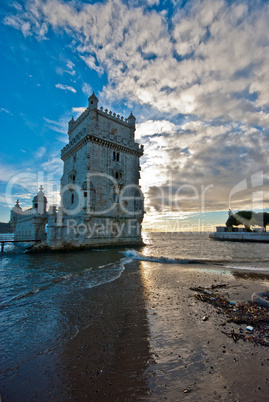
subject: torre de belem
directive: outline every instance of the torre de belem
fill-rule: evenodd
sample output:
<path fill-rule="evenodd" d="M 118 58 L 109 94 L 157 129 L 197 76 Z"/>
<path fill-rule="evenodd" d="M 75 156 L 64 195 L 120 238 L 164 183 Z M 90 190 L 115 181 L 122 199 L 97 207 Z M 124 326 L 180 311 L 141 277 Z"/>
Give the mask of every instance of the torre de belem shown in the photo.
<path fill-rule="evenodd" d="M 98 100 L 94 93 L 89 98 L 88 107 L 75 121 L 72 117 L 68 128 L 69 142 L 61 151 L 61 158 L 64 163 L 63 174 L 61 180 L 61 203 L 59 207 L 51 206 L 42 218 L 47 220 L 46 230 L 47 234 L 38 232 L 41 241 L 51 248 L 74 247 L 88 247 L 122 245 L 133 245 L 142 243 L 141 232 L 141 225 L 144 213 L 144 198 L 139 184 L 140 172 L 140 158 L 143 154 L 143 146 L 135 142 L 135 118 L 132 113 L 127 119 L 98 107 Z M 13 224 L 17 238 L 21 238 L 18 233 L 23 231 L 23 220 L 19 219 L 18 205 L 13 208 Z M 42 232 L 46 225 L 42 224 Z M 14 217 L 18 217 L 17 223 Z M 45 243 L 43 240 L 46 235 Z"/>

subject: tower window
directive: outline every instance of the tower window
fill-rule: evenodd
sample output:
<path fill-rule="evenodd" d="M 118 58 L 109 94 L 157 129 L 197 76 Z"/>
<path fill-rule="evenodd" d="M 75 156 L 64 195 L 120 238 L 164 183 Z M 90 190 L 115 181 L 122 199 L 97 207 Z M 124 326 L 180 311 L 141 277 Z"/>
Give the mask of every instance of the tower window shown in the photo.
<path fill-rule="evenodd" d="M 113 151 L 113 160 L 115 161 L 119 161 L 120 160 L 120 156 L 119 152 L 117 152 Z"/>
<path fill-rule="evenodd" d="M 119 198 L 117 193 L 114 193 L 113 196 L 113 202 L 115 203 L 119 203 Z"/>
<path fill-rule="evenodd" d="M 91 101 L 91 104 L 93 104 L 93 101 Z"/>
<path fill-rule="evenodd" d="M 87 197 L 87 192 L 84 192 L 84 197 Z"/>
<path fill-rule="evenodd" d="M 71 204 L 74 204 L 74 194 L 71 194 Z"/>
<path fill-rule="evenodd" d="M 115 178 L 118 179 L 119 177 L 119 173 L 117 171 L 115 174 Z"/>

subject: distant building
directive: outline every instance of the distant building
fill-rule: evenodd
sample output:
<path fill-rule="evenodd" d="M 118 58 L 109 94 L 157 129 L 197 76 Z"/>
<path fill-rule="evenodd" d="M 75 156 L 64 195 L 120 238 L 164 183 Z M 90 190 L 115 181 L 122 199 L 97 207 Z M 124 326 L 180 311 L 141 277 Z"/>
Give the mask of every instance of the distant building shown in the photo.
<path fill-rule="evenodd" d="M 15 234 L 14 240 L 32 240 L 39 241 L 46 240 L 45 229 L 48 220 L 47 215 L 46 208 L 47 204 L 47 200 L 43 192 L 42 185 L 37 195 L 33 198 L 32 203 L 32 208 L 27 210 L 23 211 L 19 204 L 19 199 L 16 203 L 12 210 L 11 209 L 10 223 Z"/>
<path fill-rule="evenodd" d="M 89 105 L 77 120 L 71 119 L 68 132 L 70 142 L 62 149 L 61 158 L 64 163 L 63 174 L 61 180 L 61 204 L 58 209 L 53 205 L 46 214 L 44 207 L 46 203 L 35 197 L 33 201 L 33 207 L 37 212 L 37 216 L 41 217 L 41 209 L 48 222 L 47 229 L 47 244 L 53 248 L 69 245 L 76 247 L 81 246 L 94 246 L 132 244 L 141 243 L 141 225 L 144 213 L 143 196 L 139 185 L 140 171 L 140 158 L 143 154 L 143 147 L 135 142 L 135 118 L 131 112 L 130 116 L 126 119 L 102 108 L 98 109 L 98 100 L 94 93 L 88 98 Z M 11 221 L 16 222 L 15 236 L 21 236 L 23 231 L 31 231 L 22 224 L 20 208 L 18 202 L 12 211 Z M 44 224 L 44 238 L 46 236 Z M 32 220 L 31 227 L 35 224 Z"/>

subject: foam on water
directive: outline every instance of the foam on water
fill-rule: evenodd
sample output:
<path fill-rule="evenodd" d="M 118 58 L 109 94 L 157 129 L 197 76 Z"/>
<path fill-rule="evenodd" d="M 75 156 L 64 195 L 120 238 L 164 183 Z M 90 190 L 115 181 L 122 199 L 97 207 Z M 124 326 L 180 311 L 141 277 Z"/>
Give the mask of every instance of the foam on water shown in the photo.
<path fill-rule="evenodd" d="M 161 256 L 160 257 L 154 256 L 147 256 L 140 253 L 132 249 L 122 252 L 127 258 L 132 258 L 130 259 L 144 261 L 161 263 L 170 264 L 192 264 L 190 263 L 203 264 L 207 262 L 204 260 L 190 259 L 172 258 Z"/>
<path fill-rule="evenodd" d="M 145 252 L 143 249 L 143 253 L 137 251 L 133 249 L 126 250 L 121 252 L 128 258 L 132 260 L 136 260 L 148 262 L 152 262 L 164 264 L 202 264 L 209 267 L 213 265 L 215 266 L 219 266 L 224 269 L 233 270 L 258 271 L 263 272 L 269 274 L 269 260 L 263 255 L 255 259 L 248 256 L 237 259 L 233 259 L 228 256 L 224 259 L 204 258 L 199 259 L 193 258 L 173 258 L 165 256 L 159 255 L 154 255 L 148 254 L 153 249 L 154 252 L 156 248 L 151 246 Z M 167 251 L 164 247 L 163 251 Z"/>

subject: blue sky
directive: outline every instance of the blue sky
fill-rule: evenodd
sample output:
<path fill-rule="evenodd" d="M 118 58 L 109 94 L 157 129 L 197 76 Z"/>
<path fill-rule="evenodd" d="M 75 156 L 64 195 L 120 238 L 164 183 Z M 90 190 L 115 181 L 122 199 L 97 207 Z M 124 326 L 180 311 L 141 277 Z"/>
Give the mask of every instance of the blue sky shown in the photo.
<path fill-rule="evenodd" d="M 31 200 L 42 182 L 51 203 L 56 201 L 62 169 L 60 151 L 67 141 L 67 124 L 73 114 L 75 119 L 87 105 L 87 99 L 93 89 L 99 98 L 99 104 L 127 117 L 132 109 L 137 121 L 136 140 L 145 145 L 145 154 L 141 160 L 142 170 L 141 181 L 146 203 L 145 228 L 166 230 L 211 229 L 213 225 L 225 222 L 228 209 L 268 209 L 269 173 L 268 165 L 269 137 L 269 33 L 268 28 L 269 2 L 210 0 L 199 1 L 161 0 L 66 1 L 54 0 L 38 0 L 12 1 L 2 0 L 0 8 L 1 86 L 0 111 L 1 125 L 0 174 L 0 221 L 8 221 L 10 208 L 18 196 L 24 209 L 31 206 Z"/>

